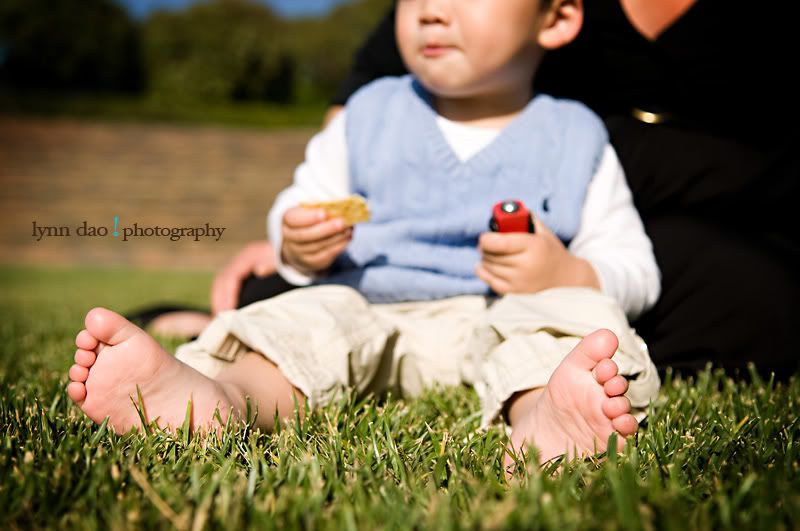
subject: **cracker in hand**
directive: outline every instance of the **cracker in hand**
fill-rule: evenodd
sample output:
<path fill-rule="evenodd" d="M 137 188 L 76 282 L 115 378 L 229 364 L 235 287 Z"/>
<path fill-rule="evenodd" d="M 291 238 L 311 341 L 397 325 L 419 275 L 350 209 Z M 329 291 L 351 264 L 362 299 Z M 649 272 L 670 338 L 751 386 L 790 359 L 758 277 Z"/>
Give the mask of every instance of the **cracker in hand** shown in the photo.
<path fill-rule="evenodd" d="M 349 225 L 369 221 L 370 215 L 367 204 L 363 197 L 356 195 L 339 200 L 310 203 L 300 203 L 303 208 L 318 208 L 324 210 L 330 218 L 341 218 Z"/>

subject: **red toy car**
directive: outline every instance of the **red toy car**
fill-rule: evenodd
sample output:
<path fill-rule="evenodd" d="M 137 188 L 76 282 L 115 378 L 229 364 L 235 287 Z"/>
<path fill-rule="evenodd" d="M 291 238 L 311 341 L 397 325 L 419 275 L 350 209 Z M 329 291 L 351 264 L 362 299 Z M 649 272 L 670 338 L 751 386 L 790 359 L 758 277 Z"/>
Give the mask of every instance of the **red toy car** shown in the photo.
<path fill-rule="evenodd" d="M 534 233 L 534 226 L 530 211 L 524 205 L 520 200 L 504 200 L 495 204 L 493 210 L 493 214 L 490 220 L 489 225 L 490 230 L 496 232 L 523 232 Z"/>

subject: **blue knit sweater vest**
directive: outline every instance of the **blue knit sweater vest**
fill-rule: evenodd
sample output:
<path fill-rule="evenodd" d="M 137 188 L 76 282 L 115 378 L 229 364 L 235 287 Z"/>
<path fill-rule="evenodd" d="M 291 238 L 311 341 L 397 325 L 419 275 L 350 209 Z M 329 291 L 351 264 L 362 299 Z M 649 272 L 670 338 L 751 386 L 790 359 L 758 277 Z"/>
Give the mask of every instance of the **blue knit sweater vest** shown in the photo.
<path fill-rule="evenodd" d="M 474 275 L 480 258 L 477 246 L 478 236 L 486 230 L 494 203 L 504 199 L 521 199 L 566 245 L 578 231 L 586 189 L 598 165 L 608 138 L 601 120 L 582 104 L 538 94 L 492 143 L 464 162 L 460 161 L 440 132 L 429 93 L 411 76 L 376 80 L 353 95 L 346 106 L 346 137 L 352 191 L 367 198 L 372 220 L 355 227 L 353 240 L 321 283 L 346 284 L 360 291 L 370 302 L 392 302 L 435 299 L 468 294 L 489 294 L 489 287 Z"/>

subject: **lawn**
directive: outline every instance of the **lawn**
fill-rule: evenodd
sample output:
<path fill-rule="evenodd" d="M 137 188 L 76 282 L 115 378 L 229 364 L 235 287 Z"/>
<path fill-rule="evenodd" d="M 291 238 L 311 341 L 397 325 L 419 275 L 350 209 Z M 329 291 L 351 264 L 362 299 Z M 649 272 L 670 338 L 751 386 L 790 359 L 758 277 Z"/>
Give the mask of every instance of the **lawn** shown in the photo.
<path fill-rule="evenodd" d="M 12 93 L 0 89 L 0 112 L 15 115 L 25 115 L 128 122 L 163 122 L 190 125 L 218 125 L 266 129 L 304 127 L 318 127 L 327 107 L 326 103 L 312 104 L 277 104 L 250 102 L 207 104 L 190 102 L 178 103 L 137 96 L 105 94 L 62 94 L 38 92 Z"/>
<path fill-rule="evenodd" d="M 54 527 L 90 529 L 155 527 L 187 529 L 213 528 L 316 529 L 538 529 L 800 529 L 800 422 L 800 383 L 796 377 L 787 384 L 766 381 L 738 382 L 710 370 L 690 379 L 668 377 L 646 425 L 622 453 L 570 463 L 556 463 L 543 470 L 530 464 L 507 482 L 501 469 L 505 432 L 498 428 L 478 433 L 478 401 L 473 391 L 461 388 L 433 391 L 415 401 L 344 398 L 340 403 L 314 413 L 302 424 L 290 420 L 276 434 L 263 434 L 248 424 L 228 427 L 220 436 L 195 436 L 182 430 L 176 436 L 155 430 L 118 436 L 86 420 L 65 396 L 66 372 L 74 352 L 73 340 L 87 309 L 99 304 L 124 311 L 149 302 L 180 301 L 203 305 L 211 275 L 112 270 L 30 269 L 2 267 L 0 275 L 0 529 Z"/>

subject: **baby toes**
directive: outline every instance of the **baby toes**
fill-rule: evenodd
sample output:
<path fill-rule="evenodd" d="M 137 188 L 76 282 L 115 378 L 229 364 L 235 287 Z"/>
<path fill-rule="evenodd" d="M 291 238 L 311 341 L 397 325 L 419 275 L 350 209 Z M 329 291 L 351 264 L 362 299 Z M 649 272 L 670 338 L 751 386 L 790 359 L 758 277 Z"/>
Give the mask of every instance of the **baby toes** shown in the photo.
<path fill-rule="evenodd" d="M 70 379 L 74 382 L 84 383 L 87 379 L 89 374 L 89 369 L 86 367 L 77 364 L 73 364 L 69 371 L 69 375 Z"/>
<path fill-rule="evenodd" d="M 607 396 L 612 397 L 622 395 L 627 391 L 628 387 L 628 382 L 626 378 L 620 375 L 616 375 L 607 381 L 604 385 L 604 390 Z"/>
<path fill-rule="evenodd" d="M 84 383 L 72 381 L 67 387 L 67 392 L 70 399 L 79 404 L 85 400 L 87 394 L 86 389 Z"/>
<path fill-rule="evenodd" d="M 594 369 L 594 376 L 597 382 L 602 385 L 618 374 L 618 367 L 615 362 L 609 359 L 604 359 L 599 361 Z"/>
<path fill-rule="evenodd" d="M 630 402 L 626 396 L 616 396 L 615 397 L 611 397 L 605 400 L 602 405 L 602 411 L 610 420 L 625 414 L 630 413 L 631 407 Z"/>
<path fill-rule="evenodd" d="M 636 432 L 638 428 L 638 421 L 630 414 L 624 414 L 612 420 L 612 426 L 618 433 L 624 437 L 630 436 Z"/>
<path fill-rule="evenodd" d="M 88 350 L 94 350 L 98 346 L 99 342 L 88 330 L 85 329 L 80 331 L 76 337 L 75 345 L 81 349 Z"/>
<path fill-rule="evenodd" d="M 96 359 L 96 355 L 92 350 L 77 349 L 75 355 L 74 360 L 77 365 L 89 368 L 95 363 Z"/>

